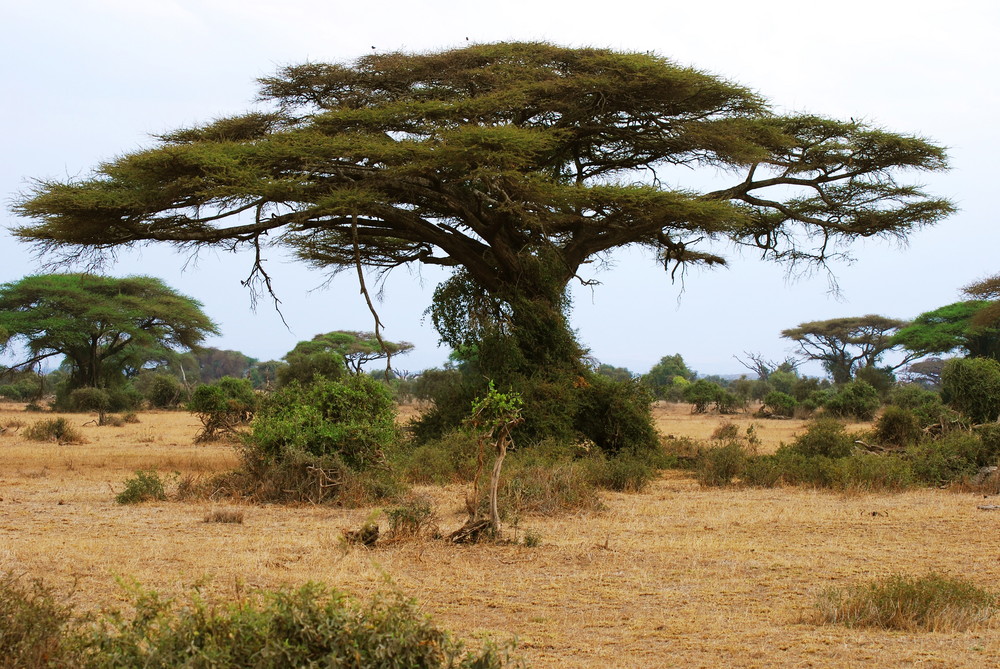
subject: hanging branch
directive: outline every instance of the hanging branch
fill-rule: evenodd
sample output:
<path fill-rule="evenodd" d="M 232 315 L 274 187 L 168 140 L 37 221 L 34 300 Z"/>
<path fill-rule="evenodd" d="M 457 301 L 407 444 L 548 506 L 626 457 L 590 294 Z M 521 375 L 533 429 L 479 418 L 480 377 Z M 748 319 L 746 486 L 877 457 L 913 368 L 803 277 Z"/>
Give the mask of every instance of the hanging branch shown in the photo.
<path fill-rule="evenodd" d="M 391 363 L 391 352 L 384 342 L 381 336 L 380 329 L 384 327 L 370 297 L 369 293 L 367 289 L 362 268 L 357 225 L 357 216 L 355 213 L 352 218 L 352 233 L 355 261 L 361 292 L 364 296 L 369 309 L 374 319 L 374 334 L 380 347 L 386 354 L 386 380 L 388 381 L 392 372 Z"/>

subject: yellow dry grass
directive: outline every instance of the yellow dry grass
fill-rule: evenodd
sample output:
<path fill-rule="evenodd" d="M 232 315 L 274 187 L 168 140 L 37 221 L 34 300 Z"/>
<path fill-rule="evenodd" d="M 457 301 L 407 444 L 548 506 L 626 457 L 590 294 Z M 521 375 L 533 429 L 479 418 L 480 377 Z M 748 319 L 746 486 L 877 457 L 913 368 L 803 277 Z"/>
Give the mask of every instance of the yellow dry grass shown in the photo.
<path fill-rule="evenodd" d="M 815 598 L 821 590 L 895 572 L 921 574 L 931 571 L 965 577 L 991 588 L 1000 578 L 1000 517 L 977 509 L 978 497 L 937 490 L 846 496 L 804 489 L 702 489 L 688 476 L 670 471 L 643 494 L 606 494 L 604 513 L 522 520 L 543 539 L 538 548 L 509 545 L 454 546 L 429 540 L 393 543 L 371 550 L 341 545 L 341 529 L 359 527 L 372 510 L 269 506 L 245 507 L 243 524 L 204 522 L 206 515 L 226 504 L 205 501 L 116 506 L 113 495 L 137 467 L 199 476 L 230 467 L 237 461 L 229 445 L 192 445 L 198 422 L 186 413 L 142 413 L 138 425 L 82 428 L 89 443 L 75 446 L 29 442 L 10 429 L 0 440 L 0 568 L 38 576 L 60 588 L 76 587 L 76 604 L 97 609 L 124 597 L 115 579 L 119 576 L 174 595 L 196 586 L 222 596 L 314 580 L 360 595 L 391 586 L 415 598 L 442 626 L 465 638 L 518 639 L 521 655 L 534 667 L 983 667 L 1000 665 L 998 623 L 962 633 L 913 633 L 860 630 L 811 624 Z M 446 531 L 463 523 L 462 487 L 421 487 L 418 492 L 431 497 Z M 660 426 L 676 436 L 705 436 L 706 418 L 661 411 Z M 39 419 L 10 405 L 0 412 L 0 421 Z M 792 421 L 762 425 L 767 444 Z"/>

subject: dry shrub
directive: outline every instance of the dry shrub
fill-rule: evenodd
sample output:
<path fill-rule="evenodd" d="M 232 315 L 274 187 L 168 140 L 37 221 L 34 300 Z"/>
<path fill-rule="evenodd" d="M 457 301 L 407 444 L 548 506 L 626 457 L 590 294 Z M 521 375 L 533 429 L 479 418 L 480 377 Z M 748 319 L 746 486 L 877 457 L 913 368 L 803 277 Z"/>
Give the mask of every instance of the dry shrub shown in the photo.
<path fill-rule="evenodd" d="M 26 667 L 42 667 L 73 666 L 78 664 L 78 656 L 74 649 L 71 634 L 67 634 L 72 625 L 72 613 L 70 607 L 59 599 L 53 592 L 37 580 L 26 583 L 24 578 L 8 572 L 0 577 L 0 669 L 12 669 Z"/>
<path fill-rule="evenodd" d="M 388 538 L 397 540 L 417 538 L 424 536 L 434 537 L 440 534 L 437 523 L 437 517 L 428 498 L 421 496 L 414 496 L 404 501 L 401 505 L 388 510 L 385 513 L 388 519 L 389 527 Z"/>
<path fill-rule="evenodd" d="M 53 441 L 63 444 L 74 444 L 85 443 L 85 440 L 80 432 L 64 417 L 44 420 L 33 423 L 24 432 L 25 437 L 34 441 Z"/>
<path fill-rule="evenodd" d="M 967 581 L 932 573 L 919 577 L 892 575 L 876 581 L 856 585 L 845 589 L 835 588 L 822 593 L 818 603 L 818 623 L 841 624 L 850 627 L 869 627 L 910 631 L 962 631 L 983 623 L 995 612 L 997 605 L 996 596 Z"/>
<path fill-rule="evenodd" d="M 205 516 L 203 522 L 208 523 L 223 523 L 242 524 L 246 513 L 240 509 L 214 509 Z"/>

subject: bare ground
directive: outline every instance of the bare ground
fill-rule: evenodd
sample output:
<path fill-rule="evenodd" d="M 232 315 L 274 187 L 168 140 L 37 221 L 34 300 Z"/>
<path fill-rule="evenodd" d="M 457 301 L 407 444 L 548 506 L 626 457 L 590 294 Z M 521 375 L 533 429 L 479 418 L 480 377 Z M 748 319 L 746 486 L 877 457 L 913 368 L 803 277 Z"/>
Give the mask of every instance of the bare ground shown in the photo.
<path fill-rule="evenodd" d="M 912 633 L 856 630 L 813 623 L 814 602 L 821 590 L 891 573 L 922 574 L 930 570 L 971 579 L 991 589 L 1000 577 L 1000 515 L 976 509 L 981 497 L 933 489 L 904 493 L 843 495 L 804 489 L 703 489 L 683 473 L 669 472 L 643 494 L 606 494 L 604 513 L 523 519 L 522 526 L 540 534 L 542 546 L 486 545 L 457 547 L 431 540 L 400 542 L 371 550 L 341 545 L 341 529 L 357 527 L 374 511 L 272 506 L 244 507 L 244 524 L 205 523 L 207 512 L 232 506 L 224 502 L 169 502 L 120 507 L 112 499 L 138 467 L 199 476 L 231 467 L 237 461 L 230 445 L 193 446 L 198 421 L 186 413 L 142 413 L 138 426 L 82 428 L 90 443 L 79 445 L 38 444 L 11 430 L 0 437 L 0 570 L 36 576 L 72 595 L 78 606 L 97 609 L 127 599 L 118 581 L 124 579 L 176 595 L 195 587 L 224 596 L 315 580 L 361 596 L 391 586 L 413 597 L 444 627 L 467 639 L 517 639 L 520 653 L 533 667 L 912 667 L 1000 667 L 998 622 L 964 633 Z M 705 437 L 726 418 L 693 416 L 681 409 L 660 407 L 658 421 L 665 434 Z M 444 530 L 462 524 L 462 487 L 424 487 L 417 490 L 433 499 Z M 767 450 L 790 438 L 801 422 L 755 420 Z M 40 418 L 10 405 L 0 408 L 0 427 L 12 420 L 31 422 Z M 69 416 L 78 425 L 87 418 Z"/>

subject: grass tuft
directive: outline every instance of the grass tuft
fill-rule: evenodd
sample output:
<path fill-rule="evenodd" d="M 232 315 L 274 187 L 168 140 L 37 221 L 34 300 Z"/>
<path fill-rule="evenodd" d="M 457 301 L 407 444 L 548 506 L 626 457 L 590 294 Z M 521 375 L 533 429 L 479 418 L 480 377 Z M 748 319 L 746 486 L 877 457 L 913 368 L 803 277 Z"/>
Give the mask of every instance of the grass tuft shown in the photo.
<path fill-rule="evenodd" d="M 820 623 L 912 631 L 962 631 L 983 623 L 995 612 L 997 605 L 996 596 L 965 580 L 951 578 L 935 573 L 917 577 L 892 575 L 873 582 L 859 584 L 845 589 L 835 588 L 822 593 L 818 603 L 818 617 Z"/>
<path fill-rule="evenodd" d="M 223 523 L 242 524 L 246 513 L 242 510 L 236 509 L 214 509 L 204 516 L 204 523 Z"/>

